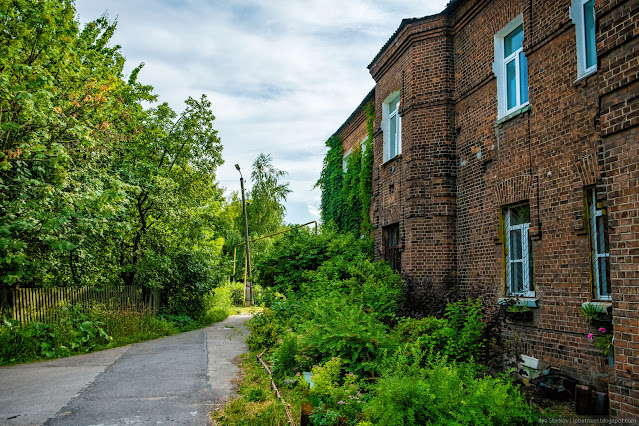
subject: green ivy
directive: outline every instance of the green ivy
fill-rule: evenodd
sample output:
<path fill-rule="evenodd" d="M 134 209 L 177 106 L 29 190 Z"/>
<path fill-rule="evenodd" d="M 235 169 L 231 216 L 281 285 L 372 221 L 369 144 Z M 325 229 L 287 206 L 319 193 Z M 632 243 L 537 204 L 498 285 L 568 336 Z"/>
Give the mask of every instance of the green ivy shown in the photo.
<path fill-rule="evenodd" d="M 361 146 L 355 148 L 349 157 L 347 172 L 343 172 L 343 147 L 341 138 L 335 134 L 325 143 L 329 149 L 324 160 L 322 172 L 316 186 L 321 188 L 322 192 L 321 203 L 321 215 L 324 223 L 333 222 L 340 231 L 351 233 L 355 235 L 364 235 L 370 233 L 371 227 L 369 212 L 372 194 L 373 140 L 373 131 L 374 109 L 370 101 L 365 107 L 367 122 L 367 138 L 366 143 L 367 149 L 363 150 Z"/>

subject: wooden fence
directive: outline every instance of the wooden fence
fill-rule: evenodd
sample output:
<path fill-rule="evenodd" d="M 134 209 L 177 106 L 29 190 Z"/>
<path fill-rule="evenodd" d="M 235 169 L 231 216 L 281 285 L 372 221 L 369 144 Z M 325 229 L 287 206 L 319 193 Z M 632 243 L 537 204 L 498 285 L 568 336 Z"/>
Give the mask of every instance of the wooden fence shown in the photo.
<path fill-rule="evenodd" d="M 160 292 L 156 290 L 144 289 L 135 285 L 99 288 L 87 287 L 24 288 L 12 289 L 8 292 L 8 303 L 11 312 L 10 316 L 24 324 L 34 321 L 45 322 L 55 320 L 61 308 L 70 304 L 79 305 L 84 309 L 99 305 L 107 309 L 123 311 L 136 311 L 157 314 L 161 303 Z"/>

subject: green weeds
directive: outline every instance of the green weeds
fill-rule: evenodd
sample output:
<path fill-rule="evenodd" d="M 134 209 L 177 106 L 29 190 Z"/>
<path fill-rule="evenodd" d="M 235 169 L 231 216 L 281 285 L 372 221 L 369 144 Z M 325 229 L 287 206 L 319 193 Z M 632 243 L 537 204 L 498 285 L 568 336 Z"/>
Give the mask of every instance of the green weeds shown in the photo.
<path fill-rule="evenodd" d="M 532 424 L 536 417 L 507 375 L 490 376 L 477 360 L 490 358 L 491 346 L 485 341 L 486 313 L 481 299 L 460 301 L 443 305 L 438 317 L 428 316 L 418 319 L 398 316 L 404 293 L 400 278 L 386 264 L 372 262 L 365 241 L 328 230 L 318 237 L 300 232 L 280 239 L 262 260 L 257 274 L 261 283 L 273 286 L 268 290 L 270 306 L 247 323 L 251 333 L 247 341 L 251 350 L 266 349 L 265 359 L 269 359 L 279 387 L 297 398 L 308 400 L 312 406 L 311 425 L 419 425 Z M 230 424 L 242 424 L 243 418 L 238 412 Z M 243 400 L 257 399 L 244 394 Z M 252 383 L 245 378 L 246 387 Z"/>

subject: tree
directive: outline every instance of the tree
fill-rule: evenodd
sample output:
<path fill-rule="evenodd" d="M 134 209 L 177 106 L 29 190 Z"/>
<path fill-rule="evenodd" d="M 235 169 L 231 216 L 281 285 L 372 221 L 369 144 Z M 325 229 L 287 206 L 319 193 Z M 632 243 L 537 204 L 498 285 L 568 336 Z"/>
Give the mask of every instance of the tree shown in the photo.
<path fill-rule="evenodd" d="M 249 228 L 252 235 L 261 236 L 276 231 L 282 226 L 286 210 L 282 203 L 286 201 L 288 195 L 291 191 L 289 188 L 289 183 L 281 183 L 280 180 L 287 175 L 287 172 L 278 169 L 273 166 L 271 156 L 260 153 L 253 163 L 251 178 L 253 186 L 249 194 L 250 204 L 247 208 L 247 213 L 249 221 Z"/>
<path fill-rule="evenodd" d="M 131 230 L 124 238 L 120 254 L 122 261 L 121 277 L 124 283 L 133 285 L 139 266 L 139 261 L 149 250 L 156 255 L 170 247 L 169 242 L 185 249 L 191 249 L 184 246 L 202 238 L 201 222 L 194 219 L 214 207 L 220 207 L 221 192 L 215 181 L 215 171 L 222 162 L 221 154 L 222 146 L 212 124 L 215 118 L 210 109 L 211 105 L 204 94 L 199 101 L 189 98 L 186 102 L 186 110 L 178 117 L 166 103 L 145 112 L 142 122 L 144 128 L 132 138 L 120 155 L 115 167 L 122 181 L 130 185 L 132 202 L 127 213 L 131 219 Z M 176 233 L 176 228 L 182 232 Z"/>
<path fill-rule="evenodd" d="M 126 204 L 126 194 L 120 181 L 108 173 L 105 167 L 110 153 L 120 140 L 117 128 L 127 115 L 132 103 L 153 99 L 146 87 L 130 88 L 120 79 L 124 60 L 116 47 L 110 49 L 106 45 L 116 27 L 104 17 L 89 24 L 80 32 L 74 19 L 75 10 L 71 1 L 14 0 L 0 5 L 0 152 L 0 195 L 3 205 L 0 221 L 0 281 L 7 285 L 35 285 L 63 281 L 83 283 L 78 266 L 88 259 L 96 259 L 93 247 L 100 246 L 105 234 L 121 232 L 126 225 L 117 219 Z"/>
<path fill-rule="evenodd" d="M 143 66 L 139 65 L 125 81 L 122 74 L 124 60 L 117 46 L 108 45 L 117 25 L 104 16 L 80 29 L 74 20 L 75 10 L 72 0 L 15 0 L 0 3 L 0 200 L 0 286 L 92 285 L 134 283 L 157 287 L 187 280 L 210 281 L 211 275 L 192 273 L 202 265 L 212 265 L 220 261 L 222 243 L 221 230 L 224 225 L 222 191 L 215 181 L 215 170 L 222 162 L 220 141 L 214 128 L 210 102 L 203 96 L 198 100 L 188 98 L 183 113 L 177 114 L 166 104 L 144 109 L 143 102 L 156 102 L 151 87 L 138 82 L 137 77 Z"/>
<path fill-rule="evenodd" d="M 253 163 L 251 177 L 252 189 L 246 193 L 247 205 L 247 217 L 250 238 L 256 238 L 276 232 L 283 229 L 286 210 L 283 204 L 291 191 L 288 183 L 280 182 L 288 173 L 273 167 L 270 154 L 260 153 Z M 233 247 L 244 241 L 243 232 L 244 227 L 241 202 L 237 193 L 232 193 L 227 202 L 226 213 L 233 223 L 232 227 L 227 231 L 225 249 L 229 254 L 233 256 Z M 271 240 L 265 239 L 251 244 L 251 259 L 258 257 L 270 246 Z M 236 279 L 243 279 L 244 252 L 238 249 L 236 263 Z"/>

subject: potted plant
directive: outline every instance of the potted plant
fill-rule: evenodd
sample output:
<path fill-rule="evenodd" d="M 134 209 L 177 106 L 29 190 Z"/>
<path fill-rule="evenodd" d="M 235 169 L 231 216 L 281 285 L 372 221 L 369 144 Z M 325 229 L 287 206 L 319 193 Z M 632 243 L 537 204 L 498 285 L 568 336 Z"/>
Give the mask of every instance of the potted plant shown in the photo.
<path fill-rule="evenodd" d="M 601 350 L 602 354 L 609 358 L 609 365 L 612 367 L 614 364 L 614 357 L 613 353 L 614 349 L 613 343 L 614 341 L 613 334 L 612 330 L 609 330 L 604 327 L 601 327 L 597 330 L 603 334 L 599 335 L 595 335 L 594 333 L 588 333 L 588 339 L 593 340 L 594 346 Z"/>
<path fill-rule="evenodd" d="M 533 321 L 533 312 L 526 306 L 520 306 L 515 304 L 507 307 L 506 315 L 509 319 L 517 321 Z"/>
<path fill-rule="evenodd" d="M 602 307 L 596 305 L 592 303 L 588 303 L 583 305 L 582 306 L 582 314 L 586 319 L 589 324 L 598 328 L 604 328 L 612 331 L 612 316 Z"/>

